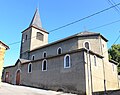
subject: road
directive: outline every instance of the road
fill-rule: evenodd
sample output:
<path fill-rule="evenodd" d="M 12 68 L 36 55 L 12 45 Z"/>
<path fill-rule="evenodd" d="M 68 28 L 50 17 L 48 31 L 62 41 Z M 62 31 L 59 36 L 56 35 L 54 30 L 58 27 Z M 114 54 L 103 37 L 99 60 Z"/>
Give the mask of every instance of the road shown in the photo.
<path fill-rule="evenodd" d="M 77 94 L 73 94 L 67 93 L 59 92 L 48 90 L 46 90 L 34 88 L 22 86 L 13 85 L 6 83 L 2 83 L 0 89 L 0 95 L 75 95 Z M 109 95 L 120 95 L 120 90 L 115 90 L 117 91 L 113 91 L 112 93 L 106 94 Z"/>
<path fill-rule="evenodd" d="M 0 89 L 0 95 L 74 95 L 76 94 L 71 94 L 67 93 L 59 92 L 49 90 L 45 90 L 34 88 L 22 86 L 13 85 L 5 83 L 2 83 Z"/>

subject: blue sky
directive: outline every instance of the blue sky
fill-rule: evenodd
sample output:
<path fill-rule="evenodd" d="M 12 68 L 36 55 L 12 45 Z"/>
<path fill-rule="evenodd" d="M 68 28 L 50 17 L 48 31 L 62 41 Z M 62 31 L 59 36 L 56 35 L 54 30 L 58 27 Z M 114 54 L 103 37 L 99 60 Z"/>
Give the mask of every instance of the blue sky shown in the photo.
<path fill-rule="evenodd" d="M 21 40 L 21 32 L 26 29 L 29 25 L 31 21 L 35 11 L 38 6 L 43 28 L 48 31 L 49 31 L 56 28 L 71 22 L 75 21 L 99 11 L 109 7 L 111 6 L 108 2 L 108 0 L 11 0 L 0 0 L 0 40 L 7 44 L 10 48 L 11 49 L 6 52 L 4 66 L 13 65 L 14 65 L 16 61 L 19 57 L 20 47 L 20 43 L 14 44 L 15 45 L 10 45 L 10 44 Z M 120 21 L 116 23 L 104 27 L 93 29 L 95 30 L 88 30 L 117 20 L 120 20 L 120 10 L 118 13 L 114 8 L 107 11 L 89 18 L 77 23 L 59 30 L 50 33 L 49 36 L 49 43 L 66 37 L 86 30 L 93 32 L 99 32 L 110 41 L 108 43 L 108 48 L 112 45 L 118 36 L 119 35 L 120 27 Z M 113 0 L 114 2 L 119 3 L 120 3 L 120 1 L 118 0 Z M 120 39 L 115 43 L 120 43 Z"/>

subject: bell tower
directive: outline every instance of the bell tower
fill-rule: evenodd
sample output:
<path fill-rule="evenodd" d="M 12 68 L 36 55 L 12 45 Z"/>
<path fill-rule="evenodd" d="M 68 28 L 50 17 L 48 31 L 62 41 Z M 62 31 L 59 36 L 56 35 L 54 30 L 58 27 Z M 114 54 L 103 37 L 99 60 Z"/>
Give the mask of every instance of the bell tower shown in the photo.
<path fill-rule="evenodd" d="M 29 55 L 29 53 L 30 51 L 35 49 L 46 44 L 48 44 L 48 35 L 49 33 L 45 31 L 42 27 L 42 26 L 39 13 L 38 9 L 36 9 L 35 13 L 29 26 L 29 27 L 22 32 L 21 46 L 20 53 L 20 58 L 24 59 L 28 59 Z"/>

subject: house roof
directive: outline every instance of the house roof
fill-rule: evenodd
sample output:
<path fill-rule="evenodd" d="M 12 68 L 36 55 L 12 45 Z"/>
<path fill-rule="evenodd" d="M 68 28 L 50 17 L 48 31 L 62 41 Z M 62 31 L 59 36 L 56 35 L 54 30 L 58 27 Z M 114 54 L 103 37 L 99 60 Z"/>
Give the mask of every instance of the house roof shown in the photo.
<path fill-rule="evenodd" d="M 6 50 L 10 48 L 6 45 L 6 44 L 1 41 L 0 42 L 6 49 Z"/>
<path fill-rule="evenodd" d="M 21 64 L 28 62 L 30 62 L 30 60 L 22 59 L 18 59 L 15 64 L 16 65 L 7 66 L 3 68 L 7 68 L 14 67 L 18 64 L 19 61 Z"/>
<path fill-rule="evenodd" d="M 42 28 L 42 26 L 39 13 L 38 9 L 36 9 L 35 13 L 29 26 L 34 26 L 38 28 Z"/>
<path fill-rule="evenodd" d="M 109 62 L 114 63 L 116 65 L 120 64 L 119 63 L 111 59 L 110 58 Z"/>
<path fill-rule="evenodd" d="M 81 32 L 74 35 L 68 37 L 54 42 L 49 44 L 44 45 L 34 49 L 35 50 L 32 50 L 29 52 L 34 51 L 45 47 L 58 43 L 63 42 L 63 41 L 71 39 L 77 37 L 84 37 L 95 36 L 99 36 L 107 42 L 108 40 L 105 38 L 99 33 L 92 32 L 84 31 L 85 32 Z"/>
<path fill-rule="evenodd" d="M 84 35 L 85 37 L 88 36 L 96 36 L 94 35 L 98 36 L 97 35 L 101 36 L 101 38 L 103 38 L 107 43 L 108 40 L 99 33 L 92 32 L 86 31 L 82 31 L 84 32 L 81 32 L 76 35 L 81 36 L 83 37 Z"/>
<path fill-rule="evenodd" d="M 18 59 L 22 62 L 20 63 L 28 62 L 31 60 L 22 59 Z"/>

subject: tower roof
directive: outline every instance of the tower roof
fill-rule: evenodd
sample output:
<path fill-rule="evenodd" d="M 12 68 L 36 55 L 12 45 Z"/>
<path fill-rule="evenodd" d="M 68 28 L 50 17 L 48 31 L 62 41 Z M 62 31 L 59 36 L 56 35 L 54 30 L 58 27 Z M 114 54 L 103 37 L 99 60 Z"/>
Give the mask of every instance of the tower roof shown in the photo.
<path fill-rule="evenodd" d="M 38 28 L 42 28 L 42 26 L 39 13 L 38 9 L 36 9 L 35 13 L 29 26 L 34 26 Z"/>

